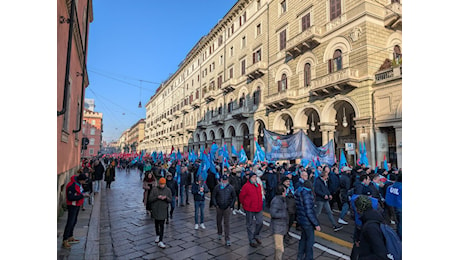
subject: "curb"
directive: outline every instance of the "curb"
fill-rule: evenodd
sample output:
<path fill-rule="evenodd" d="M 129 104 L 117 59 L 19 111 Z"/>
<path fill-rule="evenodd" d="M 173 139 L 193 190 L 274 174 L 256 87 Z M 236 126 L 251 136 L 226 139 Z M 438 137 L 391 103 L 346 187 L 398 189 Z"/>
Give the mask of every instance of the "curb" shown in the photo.
<path fill-rule="evenodd" d="M 101 196 L 101 192 L 94 194 L 94 202 L 92 210 L 90 217 L 89 227 L 86 242 L 84 259 L 99 259 L 99 255 L 100 227 L 100 220 Z"/>

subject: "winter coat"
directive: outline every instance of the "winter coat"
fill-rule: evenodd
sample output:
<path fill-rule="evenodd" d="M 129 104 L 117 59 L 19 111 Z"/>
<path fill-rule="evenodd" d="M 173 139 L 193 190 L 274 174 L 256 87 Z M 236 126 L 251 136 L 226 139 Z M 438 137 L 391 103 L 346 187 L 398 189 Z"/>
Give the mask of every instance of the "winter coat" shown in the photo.
<path fill-rule="evenodd" d="M 252 212 L 258 212 L 262 211 L 263 202 L 262 195 L 262 186 L 258 183 L 257 186 L 249 181 L 247 181 L 243 186 L 239 195 L 239 198 L 244 210 Z"/>
<path fill-rule="evenodd" d="M 233 208 L 236 198 L 236 193 L 232 185 L 228 184 L 227 184 L 224 188 L 222 184 L 219 184 L 213 189 L 212 196 L 213 205 L 215 205 L 219 208 L 223 210 L 227 209 L 228 207 Z"/>
<path fill-rule="evenodd" d="M 329 199 L 324 199 L 325 195 L 331 195 L 326 183 L 322 178 L 318 177 L 317 178 L 314 184 L 314 191 L 316 195 L 316 199 L 319 201 L 329 201 Z"/>
<path fill-rule="evenodd" d="M 176 197 L 178 194 L 178 186 L 177 182 L 173 179 L 169 180 L 167 180 L 166 183 L 167 187 L 171 190 L 172 197 Z"/>
<path fill-rule="evenodd" d="M 363 224 L 360 236 L 359 256 L 359 260 L 381 260 L 387 259 L 386 254 L 387 254 L 384 237 L 383 233 L 380 228 L 380 223 L 383 223 L 384 220 L 382 215 L 373 209 L 369 209 L 365 212 L 364 212 L 361 218 Z M 379 222 L 377 223 L 374 222 L 366 223 L 371 220 Z"/>
<path fill-rule="evenodd" d="M 397 209 L 402 209 L 402 183 L 400 182 L 395 182 L 395 183 L 387 188 L 385 200 L 388 205 L 396 208 Z"/>
<path fill-rule="evenodd" d="M 368 195 L 368 196 L 372 195 L 372 191 L 370 187 L 363 184 L 359 182 L 357 183 L 356 184 L 354 194 L 361 195 Z"/>
<path fill-rule="evenodd" d="M 236 193 L 239 194 L 241 190 L 242 184 L 241 185 L 242 181 L 241 178 L 233 174 L 229 176 L 229 183 L 233 186 Z"/>
<path fill-rule="evenodd" d="M 157 187 L 153 187 L 153 188 L 149 196 L 148 201 L 151 205 L 151 209 L 152 217 L 157 220 L 164 220 L 167 218 L 168 212 L 168 208 L 169 204 L 172 200 L 171 190 L 166 186 L 164 188 L 160 188 L 158 185 Z M 158 199 L 159 194 L 160 195 L 164 195 L 167 197 L 164 199 Z"/>
<path fill-rule="evenodd" d="M 205 194 L 209 192 L 208 186 L 204 183 L 202 182 L 201 184 L 197 183 L 192 184 L 192 189 L 191 191 L 194 196 L 194 201 L 204 201 L 205 199 Z M 200 187 L 202 187 L 204 188 L 204 192 L 202 194 L 200 191 Z"/>
<path fill-rule="evenodd" d="M 83 192 L 83 188 L 76 178 L 78 176 L 74 175 L 66 186 L 66 203 L 67 205 L 80 206 L 83 204 L 84 200 Z"/>
<path fill-rule="evenodd" d="M 152 181 L 148 182 L 149 181 L 143 181 L 143 187 L 144 191 L 143 198 L 143 202 L 146 207 L 147 210 L 151 210 L 150 206 L 151 206 L 148 202 L 147 204 L 148 198 L 153 188 L 153 187 L 157 186 L 157 185 L 156 181 Z"/>
<path fill-rule="evenodd" d="M 300 185 L 296 191 L 295 196 L 297 211 L 297 220 L 300 225 L 306 227 L 311 226 L 315 227 L 320 225 L 315 213 L 314 206 L 314 201 L 313 194 L 311 189 L 307 188 L 302 185 Z"/>
<path fill-rule="evenodd" d="M 339 175 L 332 172 L 329 173 L 328 183 L 328 187 L 329 191 L 331 194 L 335 194 L 339 189 L 340 185 L 340 177 Z"/>
<path fill-rule="evenodd" d="M 109 183 L 113 181 L 115 181 L 115 168 L 113 166 L 109 166 L 106 170 L 104 178 L 104 181 L 109 182 Z"/>
<path fill-rule="evenodd" d="M 100 163 L 96 166 L 94 166 L 93 178 L 91 179 L 96 180 L 102 180 L 104 175 L 105 169 L 103 165 L 101 164 L 103 163 Z"/>
<path fill-rule="evenodd" d="M 348 174 L 344 173 L 340 175 L 340 187 L 339 185 L 340 193 L 340 197 L 342 202 L 349 202 L 348 195 L 348 191 L 350 190 L 351 186 L 351 182 L 350 177 Z"/>
<path fill-rule="evenodd" d="M 272 200 L 270 206 L 271 223 L 270 224 L 273 234 L 279 234 L 283 235 L 287 234 L 288 230 L 289 217 L 288 214 L 286 200 L 282 195 L 276 195 Z"/>

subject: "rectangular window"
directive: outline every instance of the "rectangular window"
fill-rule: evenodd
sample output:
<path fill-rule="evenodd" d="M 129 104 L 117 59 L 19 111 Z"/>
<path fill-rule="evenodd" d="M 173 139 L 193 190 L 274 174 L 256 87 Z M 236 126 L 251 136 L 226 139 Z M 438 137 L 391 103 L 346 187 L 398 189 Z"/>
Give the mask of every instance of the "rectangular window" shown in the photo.
<path fill-rule="evenodd" d="M 246 44 L 246 36 L 242 37 L 241 43 L 241 47 L 244 48 L 245 48 Z"/>
<path fill-rule="evenodd" d="M 340 16 L 341 14 L 341 0 L 330 0 L 330 19 L 331 21 Z"/>
<path fill-rule="evenodd" d="M 94 118 L 92 121 L 91 119 L 91 125 L 95 125 L 96 120 L 95 122 Z"/>
<path fill-rule="evenodd" d="M 257 50 L 257 51 L 253 53 L 253 63 L 257 63 L 257 62 L 261 61 L 261 49 Z"/>
<path fill-rule="evenodd" d="M 234 46 L 230 47 L 230 55 L 232 58 L 233 54 L 233 47 Z"/>
<path fill-rule="evenodd" d="M 223 37 L 221 34 L 218 39 L 218 46 L 220 47 L 223 43 Z"/>
<path fill-rule="evenodd" d="M 89 145 L 94 145 L 95 143 L 95 139 L 94 138 L 90 138 L 89 143 Z"/>
<path fill-rule="evenodd" d="M 220 75 L 217 80 L 218 88 L 219 89 L 221 89 L 222 85 L 222 75 Z"/>
<path fill-rule="evenodd" d="M 286 30 L 284 30 L 280 32 L 280 39 L 279 37 L 280 43 L 280 50 L 282 50 L 286 48 Z"/>
<path fill-rule="evenodd" d="M 233 78 L 233 67 L 229 69 L 229 78 Z"/>
<path fill-rule="evenodd" d="M 310 27 L 310 13 L 308 13 L 308 14 L 302 17 L 302 31 L 304 31 Z"/>
<path fill-rule="evenodd" d="M 284 0 L 280 3 L 281 13 L 285 13 L 287 9 L 286 2 L 286 0 Z"/>
<path fill-rule="evenodd" d="M 256 36 L 261 34 L 261 24 L 258 24 L 256 27 Z"/>
<path fill-rule="evenodd" d="M 89 154 L 92 155 L 94 154 L 94 149 L 92 148 L 89 149 Z"/>
<path fill-rule="evenodd" d="M 63 125 L 62 129 L 67 132 L 69 132 L 69 124 L 70 110 L 71 106 L 70 105 L 71 101 L 72 83 L 72 79 L 69 75 L 67 90 L 67 96 L 65 97 L 67 101 L 66 103 L 65 112 L 63 116 Z"/>
<path fill-rule="evenodd" d="M 196 90 L 196 99 L 199 99 L 199 90 Z"/>
<path fill-rule="evenodd" d="M 90 135 L 95 135 L 95 128 L 92 127 L 90 130 Z"/>
<path fill-rule="evenodd" d="M 246 64 L 246 60 L 245 59 L 241 61 L 241 75 L 245 75 L 246 73 L 245 74 Z"/>

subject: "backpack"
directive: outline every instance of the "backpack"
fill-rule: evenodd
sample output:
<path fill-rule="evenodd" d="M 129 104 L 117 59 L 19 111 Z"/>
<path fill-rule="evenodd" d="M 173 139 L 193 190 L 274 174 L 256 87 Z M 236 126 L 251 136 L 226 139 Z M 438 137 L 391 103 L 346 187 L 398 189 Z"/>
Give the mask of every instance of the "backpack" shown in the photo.
<path fill-rule="evenodd" d="M 398 235 L 397 234 L 391 227 L 384 223 L 380 223 L 380 231 L 381 230 L 385 240 L 385 244 L 387 252 L 387 258 L 393 260 L 401 260 L 402 258 L 402 242 Z M 368 223 L 378 223 L 380 222 L 374 221 L 369 221 L 365 223 L 365 227 Z M 364 225 L 363 227 L 362 231 L 363 229 L 364 231 Z"/>

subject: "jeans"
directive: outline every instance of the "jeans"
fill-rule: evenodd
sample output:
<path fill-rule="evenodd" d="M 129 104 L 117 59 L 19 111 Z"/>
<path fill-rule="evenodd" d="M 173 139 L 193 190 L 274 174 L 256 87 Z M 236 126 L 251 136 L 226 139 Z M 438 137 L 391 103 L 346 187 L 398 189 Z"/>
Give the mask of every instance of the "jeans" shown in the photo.
<path fill-rule="evenodd" d="M 246 211 L 246 225 L 248 237 L 248 239 L 250 243 L 254 243 L 256 238 L 260 239 L 260 232 L 263 226 L 263 216 L 262 211 L 258 212 L 254 212 Z M 254 219 L 255 217 L 255 221 L 254 223 Z"/>
<path fill-rule="evenodd" d="M 187 204 L 189 201 L 189 194 L 188 189 L 189 191 L 189 185 L 185 185 L 181 184 L 180 187 L 180 204 L 183 205 L 184 203 L 184 194 L 185 196 Z"/>
<path fill-rule="evenodd" d="M 80 206 L 67 205 L 68 216 L 67 219 L 66 225 L 64 230 L 63 239 L 63 240 L 67 240 L 68 238 L 73 237 L 73 233 L 75 225 L 76 225 Z"/>
<path fill-rule="evenodd" d="M 349 202 L 344 202 L 342 205 L 342 211 L 341 209 L 340 219 L 343 219 L 347 213 L 349 209 Z"/>
<path fill-rule="evenodd" d="M 100 191 L 101 181 L 102 180 L 93 180 L 94 186 L 94 192 L 98 192 Z"/>
<path fill-rule="evenodd" d="M 195 201 L 195 224 L 199 224 L 204 223 L 204 213 L 205 201 Z M 198 222 L 198 211 L 200 211 L 200 222 Z"/>
<path fill-rule="evenodd" d="M 155 227 L 156 235 L 159 236 L 159 240 L 160 242 L 163 241 L 164 229 L 165 220 L 156 220 L 155 218 Z"/>
<path fill-rule="evenodd" d="M 402 240 L 402 210 L 400 209 L 395 208 L 395 212 L 397 228 L 397 233 L 400 239 Z"/>
<path fill-rule="evenodd" d="M 217 227 L 217 231 L 218 235 L 222 235 L 222 218 L 224 221 L 224 225 L 225 239 L 226 241 L 230 241 L 229 233 L 230 227 L 230 218 L 231 210 L 232 209 L 228 208 L 224 210 L 217 207 L 216 210 L 217 212 L 216 217 Z"/>
<path fill-rule="evenodd" d="M 337 224 L 334 219 L 332 215 L 332 211 L 330 207 L 329 201 L 322 201 L 318 200 L 317 203 L 317 214 L 316 212 L 317 218 L 318 218 L 322 211 L 323 206 L 326 210 L 326 212 L 330 221 L 334 228 Z"/>
<path fill-rule="evenodd" d="M 303 259 L 309 260 L 313 260 L 313 255 L 314 235 L 314 230 L 313 226 L 309 225 L 311 226 L 302 226 L 302 229 L 301 238 L 299 242 L 297 260 L 305 260 Z"/>

